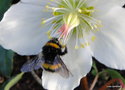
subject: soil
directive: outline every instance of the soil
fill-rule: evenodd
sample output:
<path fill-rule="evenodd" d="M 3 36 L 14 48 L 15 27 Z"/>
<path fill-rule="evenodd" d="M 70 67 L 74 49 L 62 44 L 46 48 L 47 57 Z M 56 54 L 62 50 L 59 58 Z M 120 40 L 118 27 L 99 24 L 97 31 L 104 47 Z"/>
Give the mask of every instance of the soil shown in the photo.
<path fill-rule="evenodd" d="M 46 90 L 44 89 L 43 88 L 40 84 L 38 84 L 30 72 L 24 74 L 22 79 L 13 87 L 12 86 L 11 90 Z M 14 69 L 12 75 L 16 75 L 16 74 L 20 73 L 20 69 L 25 62 L 27 62 L 27 56 L 25 56 L 15 55 L 14 60 Z M 40 69 L 41 70 L 37 70 L 36 72 L 39 77 L 41 77 L 42 74 L 42 70 Z M 33 57 L 32 55 L 31 57 Z"/>
<path fill-rule="evenodd" d="M 24 74 L 22 79 L 15 85 L 10 89 L 12 90 L 46 90 L 39 84 L 38 84 L 30 72 L 28 73 L 26 73 Z M 20 73 L 20 69 L 25 62 L 27 62 L 27 56 L 21 56 L 16 54 L 14 58 L 14 69 L 12 75 L 13 76 L 19 73 Z M 94 89 L 92 90 L 97 90 L 102 86 L 108 82 L 110 80 L 111 80 L 110 76 L 109 78 L 107 74 L 103 74 L 105 75 L 102 77 L 106 77 L 104 78 L 99 78 L 96 84 Z M 87 75 L 87 79 L 88 87 L 90 87 L 95 77 L 92 73 L 92 69 Z M 98 70 L 101 71 L 104 69 L 106 69 L 108 68 L 104 65 L 100 63 L 95 59 L 93 57 L 93 59 L 96 63 Z M 74 89 L 76 90 L 85 90 L 85 88 L 83 89 L 83 85 L 84 86 L 81 80 L 81 84 L 77 87 Z M 39 77 L 41 77 L 42 73 L 42 72 L 41 68 L 40 70 L 37 70 L 36 72 Z M 121 73 L 122 77 L 123 75 L 125 79 L 125 71 L 120 71 L 116 70 L 120 73 Z M 105 89 L 108 90 L 118 90 L 118 88 L 111 88 L 109 89 Z M 114 84 L 112 85 L 119 85 L 119 83 L 117 82 Z M 29 56 L 32 58 L 35 56 Z"/>

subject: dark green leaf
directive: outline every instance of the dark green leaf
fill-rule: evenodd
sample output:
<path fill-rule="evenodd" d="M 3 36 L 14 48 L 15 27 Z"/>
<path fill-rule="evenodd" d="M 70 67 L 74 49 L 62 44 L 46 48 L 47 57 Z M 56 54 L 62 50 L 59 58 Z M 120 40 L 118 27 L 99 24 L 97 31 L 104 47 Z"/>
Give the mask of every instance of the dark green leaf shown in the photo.
<path fill-rule="evenodd" d="M 0 48 L 0 74 L 1 74 L 6 77 L 10 77 L 12 70 L 13 66 L 12 68 L 13 64 L 13 59 L 14 53 L 10 50 L 6 50 L 1 47 Z"/>
<path fill-rule="evenodd" d="M 98 69 L 97 69 L 95 61 L 93 61 L 93 63 L 92 68 L 93 66 L 92 73 L 95 77 L 96 76 L 98 72 Z"/>
<path fill-rule="evenodd" d="M 121 79 L 125 85 L 125 80 L 121 75 L 120 73 L 114 70 L 110 69 L 106 69 L 105 71 L 114 79 L 114 78 Z"/>
<path fill-rule="evenodd" d="M 0 45 L 0 74 L 4 75 L 6 77 L 10 77 L 11 71 L 12 71 L 13 61 L 13 54 L 15 54 L 11 51 L 10 51 L 3 49 Z M 6 10 L 10 7 L 11 3 L 12 0 L 0 0 L 0 20 L 1 20 Z"/>
<path fill-rule="evenodd" d="M 11 3 L 12 0 L 0 0 L 0 21 L 2 19 L 3 15 L 8 8 L 10 7 Z"/>

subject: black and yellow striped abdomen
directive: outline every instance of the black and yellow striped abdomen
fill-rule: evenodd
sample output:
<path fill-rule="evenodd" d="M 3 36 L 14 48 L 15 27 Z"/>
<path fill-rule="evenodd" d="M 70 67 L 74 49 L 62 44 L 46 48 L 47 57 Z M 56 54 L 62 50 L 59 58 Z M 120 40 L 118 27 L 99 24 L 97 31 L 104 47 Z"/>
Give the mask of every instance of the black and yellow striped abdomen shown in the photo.
<path fill-rule="evenodd" d="M 49 64 L 46 63 L 42 64 L 42 66 L 45 70 L 53 72 L 57 71 L 62 67 L 60 63 L 56 64 Z"/>

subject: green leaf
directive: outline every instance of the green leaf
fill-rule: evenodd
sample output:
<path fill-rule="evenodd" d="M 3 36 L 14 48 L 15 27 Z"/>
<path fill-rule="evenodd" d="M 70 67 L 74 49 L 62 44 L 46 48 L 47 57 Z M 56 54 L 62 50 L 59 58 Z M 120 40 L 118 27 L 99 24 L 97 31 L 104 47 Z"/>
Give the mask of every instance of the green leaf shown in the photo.
<path fill-rule="evenodd" d="M 93 63 L 92 67 L 93 67 L 92 71 L 92 75 L 96 76 L 98 73 L 98 69 L 97 69 L 95 61 L 93 61 Z"/>
<path fill-rule="evenodd" d="M 5 87 L 4 90 L 8 90 L 18 82 L 22 77 L 24 73 L 21 73 L 16 76 L 11 80 L 10 81 Z"/>
<path fill-rule="evenodd" d="M 14 53 L 11 51 L 10 51 L 3 49 L 0 45 L 0 74 L 1 74 L 6 77 L 10 77 L 11 71 L 12 71 L 13 61 L 13 57 Z M 1 20 L 6 10 L 10 7 L 11 3 L 12 0 L 0 0 L 0 20 Z"/>
<path fill-rule="evenodd" d="M 1 74 L 6 77 L 10 77 L 13 67 L 13 59 L 14 53 L 10 50 L 6 50 L 1 47 L 0 48 L 0 74 Z"/>
<path fill-rule="evenodd" d="M 16 84 L 20 79 L 22 79 L 23 74 L 24 75 L 23 71 L 22 73 L 18 74 L 5 82 L 0 88 L 0 90 L 10 90 L 10 88 Z"/>
<path fill-rule="evenodd" d="M 8 8 L 10 7 L 11 3 L 12 0 L 0 0 L 0 21 L 2 19 L 3 15 Z"/>
<path fill-rule="evenodd" d="M 120 73 L 114 70 L 110 69 L 106 69 L 105 71 L 110 75 L 112 79 L 117 78 L 117 79 L 121 79 L 125 85 L 125 80 L 121 75 Z"/>

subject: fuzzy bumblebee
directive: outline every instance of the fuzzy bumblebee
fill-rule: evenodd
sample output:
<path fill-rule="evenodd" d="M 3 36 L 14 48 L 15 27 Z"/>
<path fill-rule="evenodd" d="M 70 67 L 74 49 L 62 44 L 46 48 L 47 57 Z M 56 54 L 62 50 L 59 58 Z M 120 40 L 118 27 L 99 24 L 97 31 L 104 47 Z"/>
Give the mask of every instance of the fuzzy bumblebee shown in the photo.
<path fill-rule="evenodd" d="M 38 54 L 36 58 L 24 64 L 21 69 L 22 72 L 27 72 L 41 68 L 46 71 L 51 72 L 56 72 L 60 74 L 61 76 L 65 77 L 69 77 L 70 73 L 68 69 L 62 60 L 60 56 L 62 56 L 66 54 L 67 53 L 67 49 L 66 45 L 64 51 L 61 50 L 65 47 L 61 45 L 57 38 L 53 38 L 47 42 L 42 48 L 42 52 L 39 54 Z"/>

